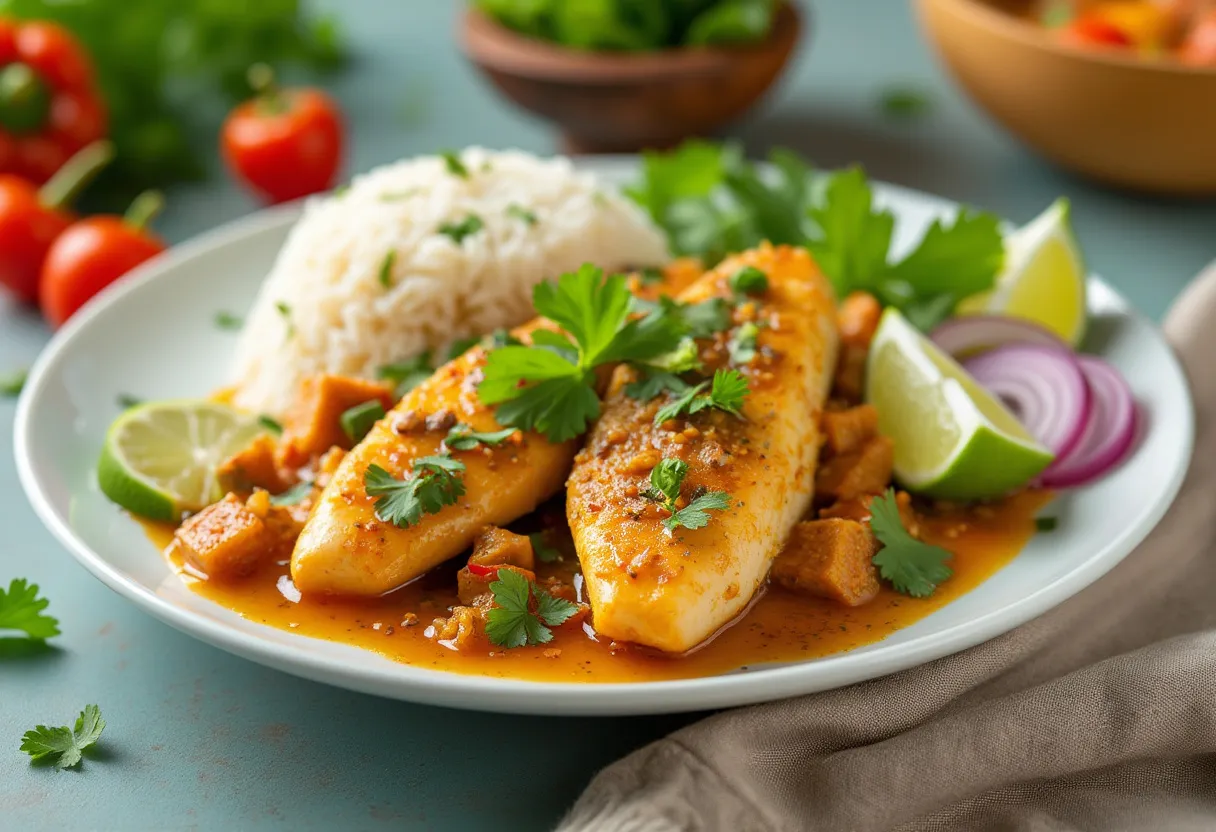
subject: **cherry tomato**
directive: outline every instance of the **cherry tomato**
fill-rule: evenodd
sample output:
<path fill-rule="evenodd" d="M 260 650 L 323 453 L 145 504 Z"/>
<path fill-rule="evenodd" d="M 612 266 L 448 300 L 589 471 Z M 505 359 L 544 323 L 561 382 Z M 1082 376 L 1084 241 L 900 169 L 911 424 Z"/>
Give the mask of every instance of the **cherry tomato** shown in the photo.
<path fill-rule="evenodd" d="M 93 296 L 137 266 L 163 251 L 167 247 L 160 239 L 146 230 L 146 225 L 164 204 L 160 193 L 148 192 L 137 197 L 125 216 L 99 215 L 80 220 L 61 233 L 51 246 L 42 267 L 40 300 L 43 316 L 55 327 L 60 326 Z"/>
<path fill-rule="evenodd" d="M 75 219 L 74 214 L 66 207 L 83 186 L 113 157 L 113 147 L 108 141 L 101 141 L 90 145 L 76 154 L 53 178 L 40 188 L 25 179 L 9 174 L 0 174 L 0 285 L 6 287 L 20 300 L 30 303 L 38 302 L 39 282 L 43 262 L 52 243 Z"/>
<path fill-rule="evenodd" d="M 1060 39 L 1075 46 L 1088 47 L 1098 46 L 1126 48 L 1132 46 L 1132 39 L 1122 30 L 1113 24 L 1096 17 L 1088 16 L 1078 18 L 1060 29 Z"/>
<path fill-rule="evenodd" d="M 222 128 L 222 154 L 233 174 L 270 203 L 283 202 L 331 188 L 335 182 L 343 151 L 343 127 L 339 107 L 324 92 L 313 88 L 280 89 L 275 86 L 268 67 L 260 66 L 250 70 L 250 83 L 258 93 L 256 97 L 239 105 L 229 114 Z"/>

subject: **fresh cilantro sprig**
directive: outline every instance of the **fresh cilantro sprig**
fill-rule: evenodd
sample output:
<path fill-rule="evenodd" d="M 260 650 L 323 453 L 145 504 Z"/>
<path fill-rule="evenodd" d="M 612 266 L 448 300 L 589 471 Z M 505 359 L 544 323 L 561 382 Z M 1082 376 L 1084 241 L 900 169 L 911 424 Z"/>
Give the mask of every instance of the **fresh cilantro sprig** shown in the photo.
<path fill-rule="evenodd" d="M 728 283 L 732 291 L 740 296 L 760 295 L 767 291 L 769 285 L 767 275 L 761 270 L 753 266 L 745 266 L 732 274 L 728 279 Z"/>
<path fill-rule="evenodd" d="M 497 580 L 488 585 L 496 604 L 487 614 L 486 633 L 492 643 L 507 648 L 544 644 L 552 640 L 553 636 L 550 628 L 562 624 L 578 611 L 577 605 L 546 592 L 514 570 L 499 569 Z"/>
<path fill-rule="evenodd" d="M 434 372 L 431 351 L 426 351 L 411 359 L 379 366 L 376 371 L 377 378 L 388 381 L 394 384 L 394 398 L 399 399 L 431 376 Z"/>
<path fill-rule="evenodd" d="M 875 497 L 870 504 L 872 532 L 884 547 L 872 558 L 882 577 L 891 583 L 897 591 L 915 597 L 926 597 L 934 592 L 939 584 L 951 577 L 952 571 L 944 562 L 953 556 L 946 549 L 916 540 L 903 526 L 894 490 L 889 488 L 883 496 Z"/>
<path fill-rule="evenodd" d="M 38 725 L 33 729 L 26 731 L 22 738 L 20 749 L 30 755 L 33 763 L 53 763 L 57 768 L 64 769 L 72 768 L 80 763 L 83 751 L 94 745 L 100 737 L 106 725 L 97 705 L 86 705 L 78 717 L 73 728 Z"/>
<path fill-rule="evenodd" d="M 446 170 L 449 174 L 465 179 L 470 178 L 470 172 L 456 151 L 450 150 L 444 150 L 439 153 L 444 162 Z"/>
<path fill-rule="evenodd" d="M 631 297 L 623 276 L 604 277 L 601 270 L 586 264 L 576 272 L 564 274 L 554 283 L 538 283 L 532 295 L 536 312 L 561 327 L 568 336 L 541 329 L 533 333 L 533 346 L 507 346 L 489 353 L 478 390 L 480 399 L 487 404 L 497 404 L 496 417 L 500 424 L 542 432 L 552 442 L 563 442 L 582 434 L 601 409 L 594 387 L 596 367 L 622 361 L 648 361 L 676 349 L 684 332 L 684 326 L 666 315 L 649 315 L 641 319 L 630 320 Z"/>
<path fill-rule="evenodd" d="M 368 496 L 377 498 L 374 506 L 376 517 L 399 528 L 408 528 L 420 522 L 424 514 L 436 514 L 445 507 L 456 503 L 466 492 L 461 476 L 467 468 L 463 463 L 448 456 L 425 456 L 414 461 L 410 477 L 404 480 L 396 478 L 380 466 L 373 464 L 364 472 L 364 485 Z"/>
<path fill-rule="evenodd" d="M 7 635 L 12 632 L 20 632 L 30 639 L 44 640 L 60 634 L 57 619 L 42 612 L 50 605 L 47 599 L 38 597 L 39 587 L 20 578 L 13 578 L 7 592 L 0 587 L 0 635 Z"/>
<path fill-rule="evenodd" d="M 484 227 L 484 221 L 476 214 L 469 214 L 459 221 L 447 221 L 439 225 L 437 232 L 449 237 L 457 246 L 461 245 L 466 238 L 480 232 Z"/>
<path fill-rule="evenodd" d="M 724 492 L 708 492 L 698 496 L 682 509 L 676 507 L 682 485 L 690 467 L 680 459 L 667 458 L 660 461 L 651 471 L 648 486 L 641 491 L 643 497 L 657 503 L 671 514 L 662 523 L 669 533 L 678 527 L 698 529 L 707 525 L 710 519 L 708 511 L 729 509 L 729 496 Z"/>
<path fill-rule="evenodd" d="M 633 297 L 632 311 L 651 317 L 668 317 L 675 320 L 693 338 L 708 338 L 729 328 L 731 321 L 730 306 L 724 298 L 715 297 L 694 303 L 682 302 L 666 296 L 661 296 L 656 301 Z"/>
<path fill-rule="evenodd" d="M 480 445 L 497 446 L 501 444 L 517 432 L 517 428 L 507 428 L 499 431 L 489 432 L 481 432 L 473 431 L 471 427 L 462 423 L 452 426 L 444 440 L 444 444 L 449 450 L 460 451 L 472 450 Z"/>
<path fill-rule="evenodd" d="M 303 480 L 281 493 L 270 497 L 270 504 L 282 507 L 297 505 L 313 493 L 314 485 L 313 481 Z"/>
<path fill-rule="evenodd" d="M 753 322 L 745 322 L 737 328 L 728 342 L 728 352 L 731 364 L 738 366 L 746 366 L 754 359 L 757 351 L 757 344 L 759 332 L 759 326 Z"/>
<path fill-rule="evenodd" d="M 686 415 L 692 415 L 708 408 L 714 408 L 742 418 L 741 408 L 749 392 L 747 379 L 737 370 L 720 369 L 715 372 L 712 381 L 706 381 L 690 387 L 656 413 L 654 424 L 659 425 L 666 421 Z"/>

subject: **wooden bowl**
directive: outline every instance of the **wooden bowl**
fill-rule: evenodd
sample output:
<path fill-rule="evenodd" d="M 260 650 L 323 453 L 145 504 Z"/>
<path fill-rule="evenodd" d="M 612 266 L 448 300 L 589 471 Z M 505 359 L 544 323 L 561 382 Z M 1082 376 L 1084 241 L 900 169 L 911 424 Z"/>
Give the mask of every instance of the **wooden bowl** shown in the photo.
<path fill-rule="evenodd" d="M 1184 66 L 1167 57 L 1149 59 L 1120 54 L 1117 50 L 1084 50 L 1062 44 L 1031 22 L 1015 16 L 1026 4 L 1015 0 L 917 0 L 922 24 L 949 69 L 972 98 L 1020 139 L 1060 165 L 1109 184 L 1164 195 L 1216 196 L 1216 69 Z"/>
<path fill-rule="evenodd" d="M 472 8 L 465 11 L 459 36 L 466 55 L 505 96 L 523 108 L 555 122 L 561 130 L 565 152 L 631 152 L 646 148 L 668 148 L 689 136 L 709 134 L 755 105 L 783 70 L 800 36 L 800 15 L 789 2 L 779 9 L 768 41 L 752 47 L 676 49 L 650 53 L 617 53 L 576 51 L 519 35 Z"/>

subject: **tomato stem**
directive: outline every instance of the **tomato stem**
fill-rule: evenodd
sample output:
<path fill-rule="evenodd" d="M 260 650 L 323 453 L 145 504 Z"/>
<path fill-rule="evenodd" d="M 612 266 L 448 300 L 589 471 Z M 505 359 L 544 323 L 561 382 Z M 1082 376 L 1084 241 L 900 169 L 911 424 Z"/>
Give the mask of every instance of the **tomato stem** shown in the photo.
<path fill-rule="evenodd" d="M 40 132 L 46 124 L 50 111 L 51 95 L 46 84 L 34 69 L 24 62 L 11 62 L 0 69 L 0 123 L 8 132 L 18 135 L 26 135 Z"/>
<path fill-rule="evenodd" d="M 102 139 L 90 143 L 75 153 L 38 191 L 40 205 L 50 208 L 61 208 L 72 202 L 79 194 L 114 157 L 115 150 L 112 142 Z"/>
<path fill-rule="evenodd" d="M 287 103 L 277 82 L 273 68 L 265 63 L 258 63 L 251 66 L 247 73 L 247 81 L 255 94 L 259 111 L 269 115 L 277 115 L 287 111 Z"/>
<path fill-rule="evenodd" d="M 135 229 L 142 230 L 163 210 L 165 203 L 164 196 L 160 191 L 150 190 L 141 193 L 133 200 L 123 217 L 123 223 Z"/>

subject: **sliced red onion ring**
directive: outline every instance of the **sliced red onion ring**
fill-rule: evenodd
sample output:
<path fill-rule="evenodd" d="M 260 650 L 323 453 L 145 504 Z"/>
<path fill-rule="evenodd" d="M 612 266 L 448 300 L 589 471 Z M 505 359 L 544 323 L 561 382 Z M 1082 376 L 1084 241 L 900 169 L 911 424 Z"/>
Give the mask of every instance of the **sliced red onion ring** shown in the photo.
<path fill-rule="evenodd" d="M 964 362 L 963 366 L 974 379 L 1008 406 L 1029 433 L 1059 458 L 1068 455 L 1078 443 L 1090 418 L 1091 394 L 1077 357 L 1067 350 L 1052 346 L 1025 343 L 1007 345 L 983 353 Z"/>
<path fill-rule="evenodd" d="M 979 315 L 952 318 L 939 325 L 930 335 L 931 340 L 947 353 L 960 360 L 984 351 L 1009 344 L 1038 344 L 1071 352 L 1071 348 L 1058 336 L 1039 325 L 1023 319 L 996 315 Z"/>
<path fill-rule="evenodd" d="M 1131 448 L 1135 437 L 1137 417 L 1135 400 L 1130 388 L 1117 369 L 1098 358 L 1082 355 L 1077 358 L 1093 397 L 1093 405 L 1088 423 L 1079 440 L 1071 452 L 1059 456 L 1042 474 L 1041 483 L 1046 487 L 1055 488 L 1075 487 L 1089 482 L 1108 471 L 1123 459 Z"/>

